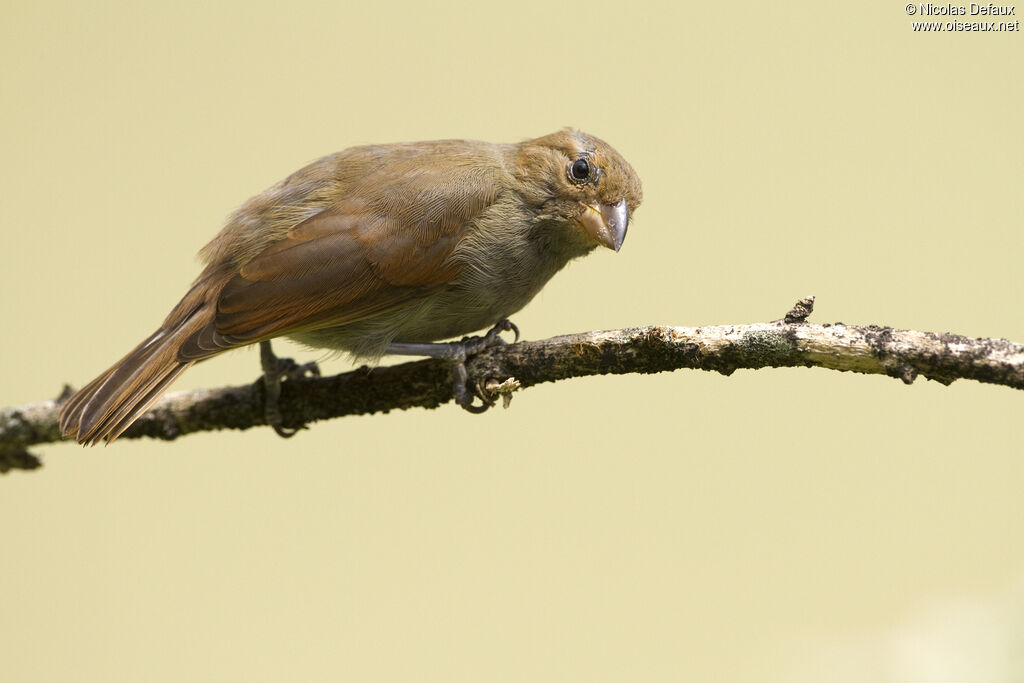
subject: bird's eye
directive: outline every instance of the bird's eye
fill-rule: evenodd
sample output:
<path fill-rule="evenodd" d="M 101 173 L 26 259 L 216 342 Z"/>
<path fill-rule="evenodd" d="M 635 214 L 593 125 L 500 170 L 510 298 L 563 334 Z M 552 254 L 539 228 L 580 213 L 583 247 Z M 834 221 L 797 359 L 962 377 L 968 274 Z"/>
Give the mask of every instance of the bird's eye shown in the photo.
<path fill-rule="evenodd" d="M 574 181 L 581 182 L 588 180 L 591 170 L 589 162 L 586 158 L 580 158 L 571 163 L 569 170 L 569 175 Z"/>

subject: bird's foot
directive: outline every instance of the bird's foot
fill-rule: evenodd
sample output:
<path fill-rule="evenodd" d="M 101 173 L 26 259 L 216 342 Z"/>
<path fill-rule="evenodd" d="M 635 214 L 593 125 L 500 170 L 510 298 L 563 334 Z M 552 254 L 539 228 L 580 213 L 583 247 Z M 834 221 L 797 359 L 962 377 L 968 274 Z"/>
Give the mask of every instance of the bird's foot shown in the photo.
<path fill-rule="evenodd" d="M 484 412 L 495 404 L 495 400 L 485 392 L 481 382 L 474 382 L 472 393 L 467 387 L 469 380 L 465 364 L 466 360 L 489 348 L 507 343 L 501 336 L 502 332 L 510 331 L 514 332 L 514 341 L 518 341 L 520 334 L 518 329 L 510 320 L 505 319 L 500 321 L 483 336 L 465 337 L 458 342 L 438 343 L 394 343 L 390 345 L 387 352 L 392 354 L 429 356 L 449 361 L 452 367 L 453 392 L 456 403 L 469 412 L 477 414 Z M 481 399 L 481 405 L 474 404 L 474 397 Z"/>
<path fill-rule="evenodd" d="M 506 319 L 500 321 L 483 336 L 465 337 L 458 342 L 451 343 L 453 346 L 460 347 L 463 360 L 494 346 L 499 346 L 507 343 L 501 336 L 502 332 L 510 331 L 514 332 L 514 342 L 518 341 L 520 334 L 518 328 L 510 321 Z"/>
<path fill-rule="evenodd" d="M 474 382 L 472 394 L 467 389 L 468 375 L 465 365 L 467 359 L 491 347 L 503 345 L 507 343 L 501 336 L 502 332 L 510 331 L 514 332 L 514 342 L 518 341 L 520 334 L 518 328 L 510 321 L 505 319 L 500 321 L 483 336 L 465 337 L 458 342 L 453 343 L 459 350 L 460 357 L 455 359 L 452 368 L 453 389 L 456 402 L 464 409 L 475 414 L 483 413 L 495 404 L 495 400 L 483 390 L 482 382 L 478 381 Z M 481 402 L 478 406 L 474 402 L 474 397 L 479 398 Z"/>
<path fill-rule="evenodd" d="M 300 364 L 289 358 L 279 358 L 273 353 L 270 340 L 260 342 L 260 356 L 263 373 L 262 379 L 265 389 L 264 415 L 266 423 L 272 427 L 278 435 L 284 438 L 289 438 L 305 427 L 291 428 L 284 427 L 279 403 L 282 380 L 291 380 L 314 376 L 320 376 L 319 368 L 315 362 Z"/>

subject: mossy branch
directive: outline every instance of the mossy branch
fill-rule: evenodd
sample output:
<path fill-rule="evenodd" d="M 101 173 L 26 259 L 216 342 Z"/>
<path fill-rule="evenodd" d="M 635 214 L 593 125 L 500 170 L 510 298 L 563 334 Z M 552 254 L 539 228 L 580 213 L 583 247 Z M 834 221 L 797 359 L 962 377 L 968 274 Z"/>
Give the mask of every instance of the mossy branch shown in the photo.
<path fill-rule="evenodd" d="M 466 361 L 470 380 L 489 403 L 510 399 L 513 391 L 546 382 L 591 375 L 661 372 L 685 368 L 715 371 L 727 375 L 738 369 L 807 366 L 895 377 L 909 384 L 920 376 L 946 384 L 962 378 L 1024 390 L 1024 345 L 998 339 L 980 339 L 884 327 L 807 323 L 806 319 L 813 309 L 813 296 L 802 300 L 781 320 L 759 324 L 694 327 L 655 326 L 583 333 L 493 347 Z M 365 367 L 331 377 L 310 377 L 286 381 L 282 387 L 281 406 L 285 426 L 298 426 L 325 419 L 417 407 L 435 408 L 453 399 L 450 367 L 443 361 L 423 360 L 369 370 Z M 226 429 L 244 429 L 264 425 L 262 380 L 248 385 L 174 393 L 166 396 L 119 438 L 126 439 L 146 437 L 171 440 L 193 432 Z M 0 472 L 40 467 L 40 460 L 26 450 L 29 446 L 61 440 L 57 425 L 59 405 L 69 394 L 68 388 L 56 399 L 0 411 Z"/>

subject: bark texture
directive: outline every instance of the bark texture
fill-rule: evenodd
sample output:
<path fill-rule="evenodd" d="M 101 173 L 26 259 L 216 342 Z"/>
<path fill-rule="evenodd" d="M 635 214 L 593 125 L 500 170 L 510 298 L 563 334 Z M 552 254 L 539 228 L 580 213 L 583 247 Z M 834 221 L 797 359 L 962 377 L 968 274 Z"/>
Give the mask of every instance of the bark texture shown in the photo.
<path fill-rule="evenodd" d="M 891 376 L 909 384 L 919 376 L 946 384 L 962 378 L 1024 390 L 1024 346 L 1001 339 L 981 339 L 885 327 L 806 323 L 813 308 L 813 296 L 801 300 L 782 320 L 759 324 L 694 327 L 650 326 L 618 330 L 588 332 L 494 347 L 466 361 L 471 384 L 488 403 L 508 402 L 513 391 L 542 383 L 589 375 L 663 372 L 685 368 L 715 371 L 727 375 L 738 369 L 804 366 Z M 423 360 L 373 369 L 363 368 L 331 377 L 310 377 L 285 381 L 280 396 L 285 426 L 297 426 L 331 418 L 417 407 L 434 409 L 454 398 L 449 366 L 443 361 Z M 122 440 L 146 437 L 171 440 L 193 432 L 226 429 L 244 429 L 264 425 L 262 380 L 248 385 L 174 393 L 165 397 L 121 436 Z M 60 441 L 57 420 L 60 402 L 71 393 L 67 386 L 57 399 L 0 411 L 0 472 L 40 467 L 40 460 L 26 449 L 31 445 Z"/>

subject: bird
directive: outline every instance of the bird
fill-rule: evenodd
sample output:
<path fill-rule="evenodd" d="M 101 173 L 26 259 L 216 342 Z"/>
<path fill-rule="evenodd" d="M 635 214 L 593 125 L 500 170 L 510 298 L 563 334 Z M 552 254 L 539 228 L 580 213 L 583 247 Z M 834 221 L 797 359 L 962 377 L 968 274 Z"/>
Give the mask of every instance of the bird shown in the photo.
<path fill-rule="evenodd" d="M 435 356 L 452 361 L 456 401 L 469 411 L 480 412 L 466 389 L 465 356 L 501 340 L 501 331 L 519 331 L 509 322 L 565 264 L 600 247 L 620 250 L 632 215 L 642 201 L 642 184 L 634 169 L 615 149 L 598 137 L 569 128 L 541 137 L 505 144 L 457 139 L 358 146 L 318 159 L 245 202 L 229 217 L 221 231 L 199 252 L 205 267 L 158 329 L 111 367 L 66 400 L 60 409 L 60 433 L 87 445 L 115 441 L 188 367 L 228 350 L 259 343 L 267 391 L 266 419 L 281 436 L 290 436 L 295 430 L 282 427 L 276 400 L 287 363 L 273 356 L 269 340 L 284 336 L 310 347 L 342 352 L 374 363 L 386 354 Z M 437 343 L 491 327 L 484 337 L 465 338 L 462 343 Z"/>

